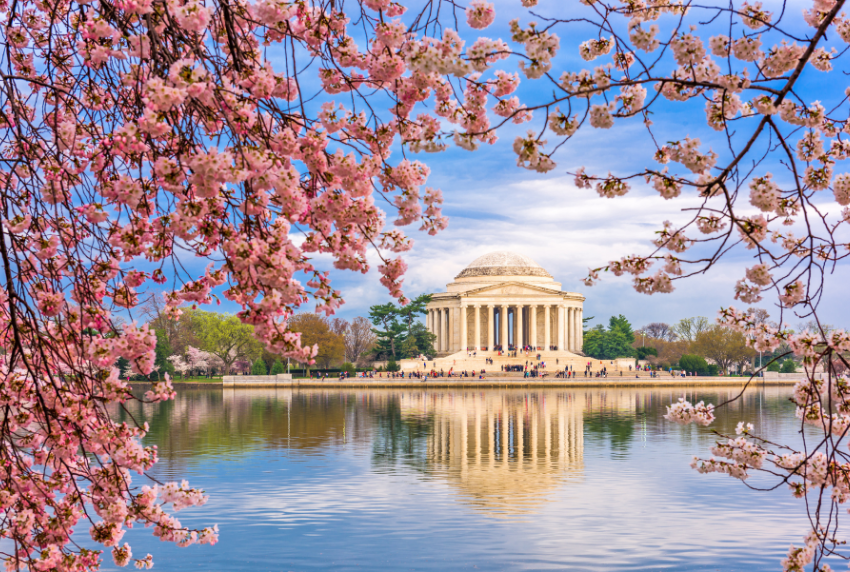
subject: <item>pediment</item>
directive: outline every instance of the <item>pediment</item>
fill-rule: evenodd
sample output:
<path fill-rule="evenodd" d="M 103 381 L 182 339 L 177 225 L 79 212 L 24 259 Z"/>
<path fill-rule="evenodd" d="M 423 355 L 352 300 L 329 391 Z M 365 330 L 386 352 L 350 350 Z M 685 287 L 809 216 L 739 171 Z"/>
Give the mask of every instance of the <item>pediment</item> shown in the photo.
<path fill-rule="evenodd" d="M 535 296 L 547 295 L 554 296 L 563 296 L 563 292 L 531 284 L 519 282 L 504 282 L 473 289 L 465 292 L 460 295 L 464 297 L 493 296 L 499 296 L 503 295 L 510 296 L 520 296 L 524 295 Z"/>

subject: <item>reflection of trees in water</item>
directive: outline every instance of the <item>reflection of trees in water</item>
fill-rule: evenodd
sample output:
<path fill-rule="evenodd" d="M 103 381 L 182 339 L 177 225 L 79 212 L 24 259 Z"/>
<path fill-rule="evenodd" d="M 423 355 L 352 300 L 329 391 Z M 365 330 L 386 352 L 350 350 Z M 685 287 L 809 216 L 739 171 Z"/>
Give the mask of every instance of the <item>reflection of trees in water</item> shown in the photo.
<path fill-rule="evenodd" d="M 370 412 L 375 424 L 372 441 L 372 455 L 373 465 L 381 470 L 395 467 L 399 462 L 423 471 L 428 437 L 433 431 L 433 416 L 425 414 L 421 415 L 404 415 L 397 395 L 387 396 L 386 401 L 380 405 L 372 408 Z"/>
<path fill-rule="evenodd" d="M 374 468 L 385 471 L 403 465 L 425 473 L 456 474 L 468 479 L 473 466 L 481 478 L 497 478 L 486 471 L 529 471 L 546 457 L 566 467 L 580 467 L 585 436 L 589 443 L 608 443 L 614 455 L 628 455 L 633 442 L 646 434 L 668 433 L 697 452 L 714 440 L 711 429 L 732 433 L 738 420 L 751 421 L 768 436 L 777 428 L 777 411 L 790 412 L 787 387 L 768 387 L 751 390 L 709 429 L 692 426 L 671 431 L 663 416 L 668 405 L 684 394 L 691 401 L 722 402 L 738 393 L 735 389 L 616 388 L 563 390 L 413 391 L 373 390 L 204 389 L 180 391 L 176 400 L 155 405 L 133 402 L 126 404 L 131 415 L 140 423 L 148 422 L 151 428 L 145 443 L 158 445 L 160 457 L 174 468 L 196 460 L 206 462 L 224 455 L 238 455 L 264 449 L 306 450 L 352 444 L 370 449 Z M 118 421 L 130 421 L 129 416 L 116 408 L 112 411 Z M 504 464 L 485 471 L 483 463 L 493 460 Z M 561 440 L 565 445 L 563 461 L 559 460 Z M 548 476 L 552 465 L 539 469 Z"/>
<path fill-rule="evenodd" d="M 650 388 L 644 389 L 614 388 L 585 391 L 584 427 L 589 442 L 608 442 L 613 455 L 618 458 L 628 456 L 632 441 L 642 435 L 655 435 L 669 432 L 670 423 L 663 418 L 666 413 L 666 407 L 682 396 L 694 403 L 701 400 L 717 405 L 738 395 L 740 388 L 711 388 L 690 387 L 686 388 Z M 693 425 L 686 427 L 676 426 L 675 436 L 683 442 L 694 447 L 694 453 L 704 451 L 704 447 L 716 439 L 713 431 L 729 434 L 733 434 L 738 421 L 754 422 L 760 434 L 775 434 L 781 425 L 778 413 L 786 414 L 794 410 L 787 399 L 791 388 L 780 386 L 761 386 L 753 384 L 741 399 L 719 411 L 717 421 L 707 429 Z"/>
<path fill-rule="evenodd" d="M 129 414 L 140 423 L 148 422 L 150 430 L 144 442 L 158 444 L 160 459 L 179 465 L 198 457 L 217 457 L 224 454 L 240 454 L 263 449 L 312 449 L 342 443 L 346 426 L 349 432 L 356 431 L 364 425 L 351 396 L 342 396 L 336 393 L 302 393 L 280 390 L 235 390 L 218 388 L 180 391 L 176 400 L 154 405 L 135 402 L 126 404 Z M 113 414 L 118 421 L 130 421 L 128 414 L 115 408 Z M 346 421 L 346 409 L 351 413 Z"/>

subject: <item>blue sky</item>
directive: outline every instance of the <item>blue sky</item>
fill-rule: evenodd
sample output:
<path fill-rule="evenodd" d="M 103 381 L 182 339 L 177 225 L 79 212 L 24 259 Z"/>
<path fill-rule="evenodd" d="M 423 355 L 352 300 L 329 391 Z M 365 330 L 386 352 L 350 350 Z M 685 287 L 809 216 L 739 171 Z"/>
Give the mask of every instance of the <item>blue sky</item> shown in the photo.
<path fill-rule="evenodd" d="M 439 291 L 474 258 L 493 250 L 510 250 L 532 257 L 563 284 L 564 289 L 586 295 L 585 314 L 605 323 L 610 315 L 625 314 L 636 327 L 655 321 L 673 322 L 697 314 L 714 318 L 721 306 L 745 306 L 733 300 L 733 286 L 752 262 L 746 250 L 733 251 L 706 275 L 676 282 L 676 292 L 648 297 L 633 291 L 629 277 L 606 276 L 600 284 L 589 289 L 580 282 L 589 269 L 627 254 L 652 252 L 651 241 L 664 220 L 683 221 L 691 218 L 680 210 L 700 204 L 694 196 L 667 201 L 638 181 L 627 196 L 616 199 L 601 199 L 593 189 L 577 189 L 568 173 L 583 165 L 593 174 L 636 172 L 650 164 L 655 149 L 639 120 L 617 120 L 613 130 L 597 130 L 587 127 L 558 151 L 556 169 L 544 175 L 518 168 L 511 145 L 516 136 L 543 123 L 540 113 L 530 125 L 506 126 L 499 134 L 499 142 L 473 153 L 451 146 L 445 153 L 409 155 L 432 168 L 428 185 L 442 188 L 445 197 L 444 212 L 450 217 L 449 228 L 434 238 L 407 228 L 417 244 L 405 257 L 410 268 L 403 287 L 407 296 Z M 660 142 L 698 136 L 724 159 L 726 141 L 705 125 L 704 100 L 698 99 L 683 104 L 661 101 L 652 120 Z M 373 269 L 367 276 L 332 270 L 335 286 L 347 300 L 338 315 L 347 318 L 367 314 L 369 306 L 390 300 L 374 269 L 379 259 L 372 255 Z M 608 60 L 585 63 L 578 56 L 578 44 L 592 36 L 590 29 L 577 27 L 556 29 L 562 43 L 551 74 L 556 77 L 564 70 L 590 69 Z M 840 326 L 850 324 L 844 291 L 850 279 L 847 269 L 841 266 L 828 280 L 821 308 L 824 321 Z M 828 108 L 831 96 L 844 97 L 840 65 L 837 71 L 827 75 L 811 70 L 803 74 L 800 90 L 806 100 L 821 99 Z M 515 0 L 496 0 L 497 21 L 480 35 L 509 39 L 508 20 L 519 16 L 523 26 L 535 18 Z M 543 101 L 553 91 L 547 83 L 523 79 L 518 95 L 523 102 Z M 800 10 L 809 3 L 789 2 L 784 25 L 801 38 L 811 31 L 801 27 Z M 537 13 L 566 17 L 563 2 L 541 0 Z M 699 30 L 704 39 L 725 30 L 718 26 Z M 476 37 L 461 18 L 460 31 L 469 42 Z M 331 268 L 330 257 L 316 257 L 317 267 Z M 577 2 L 570 2 L 570 17 L 586 9 Z M 514 71 L 516 61 L 507 61 L 493 68 Z M 768 295 L 760 306 L 778 315 Z M 838 206 L 826 196 L 822 204 L 833 213 Z M 673 21 L 661 19 L 662 37 Z M 745 215 L 758 212 L 743 199 Z M 735 125 L 744 134 L 749 128 L 745 121 Z M 232 311 L 238 309 L 225 302 L 221 309 Z M 306 92 L 309 82 L 310 72 L 301 85 Z M 401 158 L 397 151 L 389 160 L 393 163 Z M 775 43 L 766 37 L 764 49 Z M 800 321 L 793 317 L 785 318 L 793 325 Z M 274 63 L 276 54 L 270 52 L 267 57 Z M 549 132 L 550 144 L 558 139 Z"/>

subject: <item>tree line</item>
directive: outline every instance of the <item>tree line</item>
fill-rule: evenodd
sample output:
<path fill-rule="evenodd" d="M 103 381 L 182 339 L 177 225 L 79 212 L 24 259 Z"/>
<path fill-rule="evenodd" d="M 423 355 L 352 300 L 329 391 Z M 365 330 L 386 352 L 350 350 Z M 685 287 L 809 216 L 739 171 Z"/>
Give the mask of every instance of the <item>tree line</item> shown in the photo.
<path fill-rule="evenodd" d="M 182 316 L 177 320 L 168 314 L 159 298 L 152 297 L 140 308 L 149 326 L 155 332 L 157 340 L 154 372 L 146 377 L 135 371 L 128 361 L 119 358 L 117 365 L 123 377 L 152 379 L 161 379 L 164 373 L 186 377 L 240 374 L 267 375 L 287 372 L 286 359 L 267 350 L 255 337 L 253 325 L 243 323 L 233 314 L 206 311 L 187 307 L 182 309 Z M 390 303 L 371 306 L 368 318 L 360 316 L 351 319 L 331 318 L 310 312 L 297 313 L 288 321 L 293 331 L 301 333 L 303 345 L 319 345 L 314 367 L 324 369 L 352 369 L 372 361 L 383 360 L 393 363 L 397 360 L 425 355 L 431 357 L 435 354 L 434 345 L 435 338 L 420 320 L 431 297 L 424 293 L 403 306 Z M 296 362 L 293 367 L 310 367 L 306 364 Z"/>
<path fill-rule="evenodd" d="M 601 324 L 584 329 L 583 352 L 588 356 L 602 360 L 629 357 L 647 361 L 657 368 L 680 368 L 705 374 L 735 370 L 741 372 L 766 366 L 767 371 L 795 372 L 798 365 L 789 345 L 784 343 L 773 351 L 759 354 L 748 345 L 746 337 L 741 333 L 723 325 L 713 324 L 708 318 L 700 316 L 682 319 L 673 324 L 654 322 L 634 331 L 626 316 L 610 317 L 608 328 Z M 824 329 L 827 334 L 834 329 L 831 325 L 802 322 L 794 329 L 799 331 Z M 751 308 L 747 310 L 763 323 L 771 323 L 769 314 L 765 309 Z M 593 320 L 590 316 L 585 322 Z"/>
<path fill-rule="evenodd" d="M 153 374 L 142 376 L 125 360 L 119 359 L 117 365 L 123 377 L 153 379 L 161 379 L 164 373 L 186 377 L 239 374 L 270 375 L 287 372 L 286 359 L 270 351 L 256 338 L 253 325 L 243 323 L 234 314 L 205 311 L 188 307 L 182 309 L 183 315 L 176 320 L 167 313 L 159 298 L 151 297 L 141 308 L 148 325 L 156 335 L 155 365 Z M 339 367 L 349 363 L 357 363 L 370 358 L 375 345 L 376 337 L 371 328 L 372 324 L 365 317 L 356 317 L 351 321 L 340 318 L 329 318 L 310 312 L 295 314 L 289 321 L 293 331 L 300 332 L 305 345 L 318 345 L 319 351 L 315 359 L 315 366 L 323 368 Z M 293 367 L 304 367 L 306 364 L 295 363 Z"/>

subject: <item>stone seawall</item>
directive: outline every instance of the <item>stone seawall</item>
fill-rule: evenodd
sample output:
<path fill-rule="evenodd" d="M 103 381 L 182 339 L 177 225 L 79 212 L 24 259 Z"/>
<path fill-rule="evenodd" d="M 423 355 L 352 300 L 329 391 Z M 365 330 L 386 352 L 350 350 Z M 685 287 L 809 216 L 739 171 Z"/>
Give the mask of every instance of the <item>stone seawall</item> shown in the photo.
<path fill-rule="evenodd" d="M 372 379 L 356 378 L 343 380 L 335 379 L 323 381 L 315 379 L 273 379 L 274 376 L 227 376 L 223 387 L 277 387 L 300 388 L 497 388 L 524 387 L 547 388 L 584 387 L 654 387 L 677 386 L 724 386 L 743 387 L 749 378 L 723 377 L 664 377 L 652 378 L 648 377 L 634 378 L 623 377 L 562 379 L 558 378 L 541 379 L 533 378 L 526 379 L 517 377 L 507 378 L 491 377 L 480 380 L 469 378 L 431 378 L 426 381 L 415 379 L 390 379 L 382 378 Z M 753 378 L 751 385 L 793 385 L 797 379 L 769 378 Z"/>
<path fill-rule="evenodd" d="M 292 374 L 276 374 L 278 375 L 254 376 L 223 376 L 222 387 L 289 387 L 293 385 Z"/>

